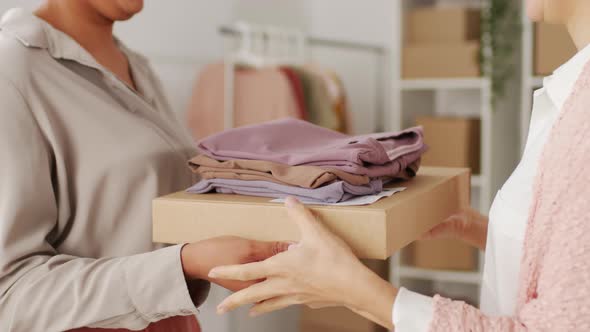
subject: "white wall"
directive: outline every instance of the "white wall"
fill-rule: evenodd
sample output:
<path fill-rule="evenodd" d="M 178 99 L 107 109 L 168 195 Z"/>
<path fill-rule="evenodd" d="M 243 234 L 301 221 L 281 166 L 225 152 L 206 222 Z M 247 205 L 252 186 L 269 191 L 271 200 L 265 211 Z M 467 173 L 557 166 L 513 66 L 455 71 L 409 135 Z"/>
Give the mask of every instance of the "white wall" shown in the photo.
<path fill-rule="evenodd" d="M 42 0 L 0 0 L 0 15 L 10 8 L 18 7 L 31 9 L 38 5 L 41 1 Z"/>
<path fill-rule="evenodd" d="M 372 0 L 368 1 L 354 0 L 350 1 L 334 0 L 235 0 L 234 16 L 247 20 L 262 23 L 285 25 L 303 29 L 315 36 L 344 40 L 378 44 L 389 44 L 391 39 L 393 23 L 391 21 L 394 6 L 391 0 Z"/>

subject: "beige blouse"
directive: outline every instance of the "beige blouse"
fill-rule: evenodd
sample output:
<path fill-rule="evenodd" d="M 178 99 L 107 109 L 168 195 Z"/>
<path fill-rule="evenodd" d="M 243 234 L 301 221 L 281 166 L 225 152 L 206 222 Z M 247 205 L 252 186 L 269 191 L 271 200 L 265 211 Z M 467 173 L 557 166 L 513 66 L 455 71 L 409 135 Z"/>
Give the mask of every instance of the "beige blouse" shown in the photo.
<path fill-rule="evenodd" d="M 157 79 L 144 58 L 121 46 L 128 57 L 139 93 L 133 91 L 93 59 L 85 50 L 69 37 L 27 11 L 16 9 L 8 12 L 0 22 L 0 331 L 61 331 L 84 326 L 141 329 L 149 324 L 169 317 L 194 315 L 197 311 L 188 291 L 180 260 L 180 246 L 162 248 L 152 243 L 151 200 L 158 196 L 183 189 L 192 184 L 193 177 L 185 162 L 194 155 L 192 139 L 170 109 Z"/>

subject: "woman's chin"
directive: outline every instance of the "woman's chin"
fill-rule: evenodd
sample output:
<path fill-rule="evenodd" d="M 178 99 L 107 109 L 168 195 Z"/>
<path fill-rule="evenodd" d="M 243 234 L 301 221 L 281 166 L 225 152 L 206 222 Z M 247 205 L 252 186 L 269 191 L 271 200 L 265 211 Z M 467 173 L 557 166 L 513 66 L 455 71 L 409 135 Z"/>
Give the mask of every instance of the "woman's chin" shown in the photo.
<path fill-rule="evenodd" d="M 119 0 L 119 6 L 121 10 L 121 17 L 118 17 L 118 20 L 126 20 L 131 18 L 136 14 L 137 14 L 142 11 L 144 5 L 144 1 L 142 0 Z"/>

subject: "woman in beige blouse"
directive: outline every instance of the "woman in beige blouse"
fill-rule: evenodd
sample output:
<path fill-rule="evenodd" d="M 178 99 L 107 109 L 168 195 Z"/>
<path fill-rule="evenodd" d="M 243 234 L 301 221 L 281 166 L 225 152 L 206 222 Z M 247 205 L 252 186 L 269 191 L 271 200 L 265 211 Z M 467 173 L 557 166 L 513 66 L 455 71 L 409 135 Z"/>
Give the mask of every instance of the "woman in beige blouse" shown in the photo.
<path fill-rule="evenodd" d="M 8 10 L 0 22 L 0 331 L 61 331 L 74 329 L 111 328 L 158 331 L 199 331 L 194 317 L 208 290 L 208 272 L 213 266 L 261 261 L 282 249 L 280 244 L 253 242 L 232 238 L 224 238 L 164 248 L 151 242 L 151 199 L 189 187 L 194 179 L 184 164 L 194 153 L 192 141 L 167 104 L 158 81 L 144 58 L 128 49 L 112 36 L 113 22 L 128 19 L 142 9 L 143 0 L 48 0 L 34 13 L 19 9 Z M 225 281 L 222 286 L 236 290 L 248 284 Z"/>

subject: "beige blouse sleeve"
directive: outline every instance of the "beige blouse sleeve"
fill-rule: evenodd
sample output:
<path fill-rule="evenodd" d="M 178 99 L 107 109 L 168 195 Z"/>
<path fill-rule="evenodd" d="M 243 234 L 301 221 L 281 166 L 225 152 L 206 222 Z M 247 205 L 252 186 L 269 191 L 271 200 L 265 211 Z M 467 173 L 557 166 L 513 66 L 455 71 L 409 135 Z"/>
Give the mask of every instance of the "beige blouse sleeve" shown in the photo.
<path fill-rule="evenodd" d="M 0 79 L 0 323 L 10 331 L 62 331 L 84 326 L 109 328 L 114 327 L 132 329 L 140 329 L 155 321 L 174 316 L 196 314 L 196 308 L 187 289 L 180 260 L 180 246 L 174 246 L 148 253 L 116 258 L 93 259 L 60 254 L 48 241 L 57 231 L 58 199 L 53 189 L 52 153 L 24 99 L 16 88 L 9 81 Z"/>

